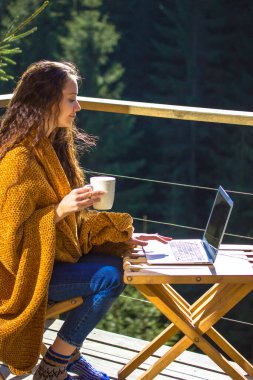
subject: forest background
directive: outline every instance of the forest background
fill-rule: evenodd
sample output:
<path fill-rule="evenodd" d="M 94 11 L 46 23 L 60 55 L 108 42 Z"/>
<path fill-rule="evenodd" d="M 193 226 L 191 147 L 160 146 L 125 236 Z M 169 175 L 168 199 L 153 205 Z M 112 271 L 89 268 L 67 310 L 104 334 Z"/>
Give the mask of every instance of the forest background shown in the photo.
<path fill-rule="evenodd" d="M 186 106 L 252 111 L 253 69 L 253 0 L 55 0 L 51 0 L 49 6 L 31 23 L 38 26 L 38 31 L 18 43 L 24 52 L 14 58 L 18 64 L 8 67 L 8 72 L 14 77 L 14 81 L 0 82 L 0 94 L 11 93 L 18 78 L 28 65 L 40 59 L 69 60 L 76 63 L 84 80 L 79 92 L 80 96 L 128 100 Z M 113 211 L 129 212 L 135 219 L 135 227 L 137 231 L 157 232 L 175 237 L 201 237 L 201 232 L 172 226 L 174 224 L 195 227 L 204 229 L 215 191 L 197 187 L 217 188 L 220 184 L 227 190 L 251 193 L 253 188 L 252 164 L 253 160 L 253 128 L 249 127 L 120 115 L 99 112 L 81 111 L 78 116 L 78 126 L 99 137 L 96 150 L 80 158 L 88 178 L 92 171 L 122 176 L 151 179 L 155 182 L 118 177 L 116 197 Z M 127 287 L 123 295 L 115 304 L 98 326 L 103 329 L 150 340 L 167 325 L 166 319 L 149 304 L 142 302 L 142 298 L 132 287 Z M 251 195 L 242 195 L 230 192 L 235 203 L 227 233 L 253 237 L 253 199 Z M 222 320 L 216 327 L 249 359 L 253 360 L 253 326 Z M 35 0 L 0 0 L 0 34 L 4 34 L 11 22 L 18 14 L 21 21 L 34 12 L 44 1 Z M 229 313 L 229 318 L 252 323 L 252 295 L 248 297 Z M 198 296 L 200 287 L 189 286 L 181 289 L 190 301 Z M 252 240 L 225 236 L 224 242 L 252 244 Z M 192 185 L 193 187 L 159 183 L 155 181 Z M 163 223 L 147 223 L 141 220 L 145 218 Z"/>

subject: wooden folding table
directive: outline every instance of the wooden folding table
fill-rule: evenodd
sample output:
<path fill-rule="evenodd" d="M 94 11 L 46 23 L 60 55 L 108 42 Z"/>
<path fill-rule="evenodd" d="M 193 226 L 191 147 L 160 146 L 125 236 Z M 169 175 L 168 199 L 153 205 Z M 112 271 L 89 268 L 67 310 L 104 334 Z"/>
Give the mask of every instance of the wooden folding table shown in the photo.
<path fill-rule="evenodd" d="M 158 349 L 173 337 L 180 330 L 184 336 L 144 373 L 138 379 L 152 380 L 175 359 L 193 344 L 212 359 L 228 375 L 235 380 L 246 379 L 246 374 L 253 377 L 253 365 L 236 350 L 213 326 L 217 322 L 240 301 L 253 290 L 253 245 L 222 245 L 214 265 L 148 265 L 144 255 L 139 252 L 124 258 L 124 277 L 125 283 L 133 285 L 167 317 L 171 324 L 162 332 L 128 363 L 119 371 L 118 378 L 123 380 Z M 213 284 L 197 301 L 190 305 L 170 284 Z M 224 353 L 234 362 L 240 366 L 239 370 L 225 357 Z M 218 349 L 213 346 L 214 341 Z M 211 339 L 206 339 L 206 335 Z"/>

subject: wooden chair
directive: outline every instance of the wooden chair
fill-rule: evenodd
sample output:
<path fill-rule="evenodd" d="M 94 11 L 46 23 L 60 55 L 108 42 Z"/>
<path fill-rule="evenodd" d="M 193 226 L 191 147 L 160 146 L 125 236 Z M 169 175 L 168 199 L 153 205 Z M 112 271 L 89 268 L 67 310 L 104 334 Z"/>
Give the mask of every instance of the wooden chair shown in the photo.
<path fill-rule="evenodd" d="M 45 328 L 47 328 L 52 324 L 55 319 L 59 318 L 59 315 L 74 309 L 83 303 L 83 298 L 81 297 L 76 297 L 64 301 L 49 303 L 46 315 L 46 321 Z M 42 342 L 41 353 L 42 356 L 44 356 L 47 350 L 47 349 L 46 345 Z"/>

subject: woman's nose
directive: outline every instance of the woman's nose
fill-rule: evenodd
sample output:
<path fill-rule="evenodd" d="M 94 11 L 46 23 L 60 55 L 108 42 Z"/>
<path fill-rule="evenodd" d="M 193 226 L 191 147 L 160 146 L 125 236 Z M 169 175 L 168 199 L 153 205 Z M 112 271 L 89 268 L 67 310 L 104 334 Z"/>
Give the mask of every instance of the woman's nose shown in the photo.
<path fill-rule="evenodd" d="M 81 107 L 78 101 L 76 101 L 75 108 L 76 112 L 79 112 L 81 109 Z"/>

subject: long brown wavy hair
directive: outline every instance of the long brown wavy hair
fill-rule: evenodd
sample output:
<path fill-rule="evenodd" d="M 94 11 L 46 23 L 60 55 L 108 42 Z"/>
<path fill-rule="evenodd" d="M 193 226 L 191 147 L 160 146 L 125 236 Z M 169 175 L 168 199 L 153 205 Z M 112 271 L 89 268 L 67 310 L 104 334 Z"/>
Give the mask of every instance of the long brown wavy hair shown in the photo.
<path fill-rule="evenodd" d="M 63 90 L 69 77 L 74 78 L 79 82 L 80 78 L 79 72 L 74 64 L 69 62 L 55 62 L 42 60 L 31 65 L 22 75 L 14 91 L 13 96 L 1 121 L 0 126 L 0 160 L 4 157 L 8 151 L 28 137 L 32 142 L 30 145 L 31 157 L 33 154 L 33 147 L 37 145 L 41 139 L 46 133 L 47 122 L 51 118 L 57 122 L 60 111 L 59 107 L 63 94 Z M 49 137 L 61 163 L 72 188 L 81 187 L 84 183 L 84 175 L 79 165 L 77 157 L 79 147 L 80 148 L 87 150 L 96 144 L 96 138 L 78 130 L 74 125 L 73 128 L 56 128 Z"/>

